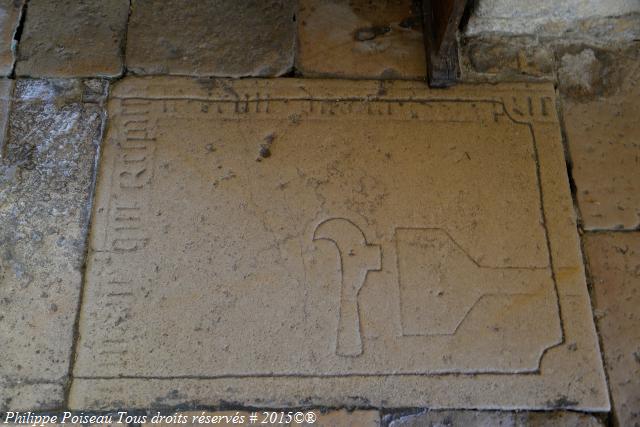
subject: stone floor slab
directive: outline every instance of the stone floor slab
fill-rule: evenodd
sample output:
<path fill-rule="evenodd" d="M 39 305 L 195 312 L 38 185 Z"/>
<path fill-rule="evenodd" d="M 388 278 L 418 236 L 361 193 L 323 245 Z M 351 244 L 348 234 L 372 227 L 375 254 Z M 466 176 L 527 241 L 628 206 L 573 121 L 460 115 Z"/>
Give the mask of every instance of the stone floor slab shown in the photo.
<path fill-rule="evenodd" d="M 606 389 L 587 293 L 555 109 L 553 86 L 547 85 L 462 86 L 448 91 L 430 91 L 421 83 L 287 80 L 201 80 L 178 78 L 128 78 L 117 84 L 109 102 L 110 123 L 98 182 L 77 359 L 70 402 L 77 408 L 109 408 L 115 396 L 132 406 L 161 403 L 236 401 L 258 405 L 360 405 L 545 409 L 563 407 L 592 410 L 608 409 Z"/>
<path fill-rule="evenodd" d="M 20 76 L 41 77 L 113 77 L 121 75 L 123 68 L 122 53 L 130 2 L 126 0 L 91 0 L 87 1 L 71 0 L 30 0 L 28 6 L 24 28 L 18 49 L 18 60 L 16 66 L 16 74 Z"/>
<path fill-rule="evenodd" d="M 15 47 L 14 38 L 15 32 L 18 27 L 23 9 L 24 4 L 24 0 L 0 0 L 0 76 L 8 76 L 12 73 L 15 59 Z"/>
<path fill-rule="evenodd" d="M 255 0 L 240 2 L 232 0 L 201 0 L 197 1 L 183 0 L 168 2 L 164 0 L 133 0 L 127 42 L 126 56 L 128 69 L 137 74 L 159 74 L 242 77 L 247 76 L 278 76 L 288 73 L 293 66 L 295 45 L 295 22 L 296 2 L 292 0 Z"/>
<path fill-rule="evenodd" d="M 622 73 L 620 87 L 612 94 L 585 99 L 571 97 L 564 102 L 564 120 L 573 167 L 572 173 L 577 189 L 577 198 L 584 228 L 590 230 L 634 229 L 640 227 L 640 123 L 637 118 L 640 114 L 640 58 L 636 52 L 634 59 L 618 55 L 611 71 L 602 72 L 597 70 L 603 67 L 591 50 L 585 50 L 578 54 L 563 56 L 565 72 L 561 74 L 561 83 L 567 92 L 599 92 L 596 86 L 604 84 L 600 81 L 614 80 L 613 75 Z M 575 77 L 562 78 L 564 74 Z"/>
<path fill-rule="evenodd" d="M 306 76 L 331 76 L 356 78 L 409 79 L 424 79 L 426 75 L 426 64 L 419 10 L 415 10 L 415 3 L 410 0 L 395 0 L 384 2 L 334 0 L 330 1 L 316 0 L 301 0 L 299 8 L 298 31 L 298 51 L 296 59 L 296 69 Z"/>
<path fill-rule="evenodd" d="M 200 411 L 179 412 L 180 422 L 170 419 L 153 418 L 158 412 L 148 415 L 147 422 L 140 424 L 144 427 L 156 426 L 160 427 L 182 425 L 187 427 L 213 424 L 223 426 L 246 426 L 258 424 L 294 426 L 337 427 L 380 427 L 380 417 L 378 412 L 373 410 L 363 410 L 349 411 L 345 410 L 323 411 L 316 409 L 308 409 L 292 411 L 275 409 L 273 410 L 241 411 L 232 410 L 212 412 Z M 176 413 L 168 413 L 169 417 Z M 253 415 L 257 419 L 252 419 Z M 162 416 L 167 414 L 158 414 Z"/>
<path fill-rule="evenodd" d="M 389 421 L 389 427 L 496 427 L 602 427 L 606 424 L 593 415 L 570 412 L 525 412 L 489 411 L 468 411 L 464 410 L 452 411 L 431 411 L 427 410 L 418 414 L 402 416 Z"/>
<path fill-rule="evenodd" d="M 99 81 L 84 82 L 73 80 L 50 81 L 38 80 L 17 80 L 6 139 L 0 162 L 0 343 L 0 410 L 47 409 L 60 404 L 69 369 L 74 323 L 76 318 L 89 216 L 89 202 L 92 186 L 95 157 L 101 138 L 104 110 L 99 104 L 82 100 L 104 97 L 105 84 Z"/>
<path fill-rule="evenodd" d="M 611 233 L 585 234 L 585 247 L 593 282 L 593 291 L 597 322 L 602 339 L 606 369 L 607 369 L 615 416 L 620 426 L 634 426 L 640 424 L 640 232 L 632 233 Z"/>

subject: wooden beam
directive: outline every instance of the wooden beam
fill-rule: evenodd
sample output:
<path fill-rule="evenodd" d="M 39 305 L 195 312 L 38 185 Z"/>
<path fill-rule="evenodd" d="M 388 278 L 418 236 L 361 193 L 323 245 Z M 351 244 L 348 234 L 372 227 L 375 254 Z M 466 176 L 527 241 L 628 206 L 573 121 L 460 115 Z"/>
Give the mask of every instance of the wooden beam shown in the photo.
<path fill-rule="evenodd" d="M 456 39 L 456 34 L 466 7 L 466 0 L 422 0 L 424 38 L 426 53 L 429 85 L 433 87 L 446 87 L 455 83 L 458 79 L 460 74 Z"/>

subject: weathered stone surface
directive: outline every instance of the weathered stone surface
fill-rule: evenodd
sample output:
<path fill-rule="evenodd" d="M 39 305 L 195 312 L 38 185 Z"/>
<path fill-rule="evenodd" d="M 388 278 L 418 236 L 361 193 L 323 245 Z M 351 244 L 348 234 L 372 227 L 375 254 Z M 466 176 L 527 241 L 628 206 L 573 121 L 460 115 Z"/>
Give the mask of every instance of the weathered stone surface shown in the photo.
<path fill-rule="evenodd" d="M 0 343 L 0 410 L 43 409 L 59 405 L 62 400 L 62 386 L 67 378 L 72 344 L 73 326 L 76 317 L 84 255 L 95 156 L 101 137 L 103 110 L 98 104 L 82 102 L 82 98 L 102 97 L 106 88 L 100 81 L 71 81 L 17 80 L 6 140 L 0 165 Z"/>
<path fill-rule="evenodd" d="M 576 28 L 579 22 L 584 20 L 618 16 L 640 12 L 640 3 L 635 0 L 609 0 L 605 1 L 597 0 L 542 0 L 535 2 L 530 2 L 526 0 L 481 0 L 478 4 L 467 28 L 467 33 L 474 34 L 485 32 L 497 32 L 517 34 L 526 34 L 556 32 L 570 28 Z"/>
<path fill-rule="evenodd" d="M 465 81 L 484 79 L 499 80 L 509 80 L 539 78 L 551 78 L 554 70 L 554 59 L 551 45 L 540 44 L 538 40 L 532 37 L 510 37 L 483 36 L 461 38 L 460 53 L 461 70 Z"/>
<path fill-rule="evenodd" d="M 8 76 L 12 72 L 15 59 L 14 35 L 19 23 L 24 4 L 24 0 L 0 0 L 0 76 Z"/>
<path fill-rule="evenodd" d="M 380 427 L 380 414 L 376 411 L 368 411 L 360 410 L 352 411 L 342 410 L 325 412 L 317 409 L 310 409 L 293 411 L 273 409 L 275 410 L 258 410 L 250 412 L 244 411 L 220 411 L 216 412 L 198 411 L 181 412 L 164 414 L 151 411 L 144 426 L 173 426 L 177 424 L 187 426 L 217 425 L 224 426 L 246 426 L 259 424 L 295 426 L 336 427 Z M 164 416 L 175 416 L 172 418 L 156 418 Z M 179 417 L 180 421 L 176 421 L 175 414 Z M 251 415 L 257 416 L 253 421 Z"/>
<path fill-rule="evenodd" d="M 14 84 L 13 80 L 5 79 L 0 79 L 0 157 L 2 157 L 4 147 L 6 131 L 9 113 L 10 103 Z"/>
<path fill-rule="evenodd" d="M 525 412 L 475 411 L 455 410 L 457 411 L 425 411 L 419 414 L 403 416 L 393 420 L 389 423 L 389 427 L 499 427 L 601 427 L 605 426 L 599 419 L 591 415 L 571 412 Z"/>
<path fill-rule="evenodd" d="M 417 414 L 407 415 L 395 418 L 388 423 L 389 427 L 493 427 L 515 427 L 515 414 L 512 412 L 488 411 L 468 411 L 464 410 L 448 411 L 432 411 L 427 410 Z"/>
<path fill-rule="evenodd" d="M 162 427 L 181 425 L 187 427 L 209 425 L 213 425 L 226 427 L 239 426 L 246 426 L 260 424 L 264 420 L 264 416 L 259 417 L 257 421 L 251 422 L 250 417 L 252 412 L 242 411 L 219 411 L 215 412 L 203 411 L 197 411 L 175 412 L 171 413 L 165 412 L 155 412 L 151 411 L 147 414 L 146 422 L 140 424 L 145 427 L 157 426 Z"/>
<path fill-rule="evenodd" d="M 596 317 L 603 344 L 604 355 L 608 376 L 615 416 L 620 426 L 633 426 L 640 425 L 640 241 L 640 232 L 632 233 L 602 233 L 585 235 L 585 247 L 593 282 L 593 292 Z"/>
<path fill-rule="evenodd" d="M 562 92 L 574 97 L 583 96 L 593 96 L 595 93 L 595 89 L 601 79 L 602 66 L 596 57 L 593 49 L 583 49 L 580 53 L 574 54 L 567 53 L 562 56 L 560 66 L 558 72 L 558 79 Z"/>
<path fill-rule="evenodd" d="M 73 407 L 108 408 L 118 401 L 134 407 L 191 402 L 213 405 L 232 399 L 255 406 L 362 405 L 494 408 L 558 408 L 607 410 L 608 401 L 586 286 L 551 85 L 460 86 L 448 91 L 429 91 L 423 83 L 322 80 L 202 80 L 178 78 L 127 78 L 116 85 L 109 103 L 110 123 L 97 191 L 71 403 Z"/>
<path fill-rule="evenodd" d="M 631 57 L 620 56 L 610 64 L 604 63 L 597 58 L 593 51 L 587 49 L 579 53 L 562 55 L 563 66 L 559 73 L 561 88 L 566 95 L 564 105 L 564 119 L 569 149 L 573 166 L 572 174 L 577 188 L 577 197 L 584 229 L 632 229 L 640 226 L 640 137 L 640 123 L 637 118 L 640 114 L 640 58 L 636 54 Z"/>
<path fill-rule="evenodd" d="M 317 420 L 309 420 L 301 425 L 324 427 L 380 427 L 380 416 L 378 412 L 373 410 L 362 410 L 350 411 L 344 410 L 324 412 L 316 410 L 311 411 L 317 416 Z"/>
<path fill-rule="evenodd" d="M 123 69 L 122 56 L 122 46 L 125 34 L 129 8 L 129 2 L 125 0 L 89 0 L 85 1 L 73 0 L 31 0 L 28 5 L 24 29 L 18 49 L 18 58 L 16 66 L 16 74 L 21 76 L 42 77 L 83 77 L 100 76 L 111 77 L 120 75 Z"/>
<path fill-rule="evenodd" d="M 426 75 L 426 66 L 422 33 L 420 22 L 420 12 L 413 9 L 412 0 L 396 0 L 385 2 L 335 0 L 331 1 L 315 0 L 302 0 L 300 4 L 298 24 L 298 53 L 295 67 L 306 76 L 335 76 L 356 78 L 423 79 Z"/>
<path fill-rule="evenodd" d="M 239 77 L 246 76 L 277 76 L 285 74 L 292 69 L 295 49 L 295 0 L 255 0 L 240 2 L 232 0 L 202 0 L 198 1 L 182 0 L 167 2 L 163 0 L 133 0 L 127 40 L 126 60 L 128 69 L 138 74 L 166 74 Z"/>
<path fill-rule="evenodd" d="M 519 427 L 603 427 L 606 425 L 603 420 L 595 416 L 588 414 L 584 414 L 573 412 L 524 412 L 516 415 L 516 426 Z"/>

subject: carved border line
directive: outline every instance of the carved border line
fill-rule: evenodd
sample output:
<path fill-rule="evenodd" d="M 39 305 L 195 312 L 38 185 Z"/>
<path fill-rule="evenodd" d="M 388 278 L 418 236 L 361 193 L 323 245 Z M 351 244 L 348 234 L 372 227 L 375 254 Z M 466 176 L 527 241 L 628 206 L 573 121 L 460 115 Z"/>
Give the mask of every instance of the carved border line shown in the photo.
<path fill-rule="evenodd" d="M 539 207 L 544 230 L 550 269 L 556 297 L 556 301 L 561 331 L 561 338 L 559 342 L 545 349 L 540 356 L 537 370 L 523 372 L 485 371 L 457 373 L 453 372 L 437 372 L 433 373 L 417 372 L 407 372 L 387 374 L 364 372 L 360 373 L 356 372 L 343 374 L 301 374 L 265 373 L 217 375 L 185 375 L 163 376 L 128 375 L 108 376 L 74 376 L 73 378 L 89 380 L 146 379 L 170 380 L 175 379 L 233 379 L 269 377 L 316 378 L 349 377 L 378 377 L 401 376 L 464 376 L 485 374 L 490 375 L 540 375 L 540 367 L 542 360 L 548 351 L 565 343 L 565 329 L 550 241 L 544 204 L 544 197 L 542 188 L 538 146 L 533 125 L 529 122 L 515 119 L 509 112 L 504 100 L 490 99 L 442 98 L 423 99 L 401 98 L 381 98 L 362 96 L 358 97 L 335 97 L 319 98 L 311 97 L 289 98 L 268 98 L 268 102 L 310 102 L 314 101 L 347 102 L 416 103 L 422 105 L 444 103 L 482 103 L 497 106 L 502 110 L 501 114 L 508 118 L 512 123 L 526 125 L 529 129 L 532 138 L 537 184 L 539 196 Z M 251 103 L 262 101 L 249 99 L 241 100 L 214 100 L 204 97 L 163 97 L 115 96 L 111 99 L 125 99 L 151 101 L 197 101 L 211 103 Z M 498 120 L 498 114 L 494 112 L 494 120 Z"/>

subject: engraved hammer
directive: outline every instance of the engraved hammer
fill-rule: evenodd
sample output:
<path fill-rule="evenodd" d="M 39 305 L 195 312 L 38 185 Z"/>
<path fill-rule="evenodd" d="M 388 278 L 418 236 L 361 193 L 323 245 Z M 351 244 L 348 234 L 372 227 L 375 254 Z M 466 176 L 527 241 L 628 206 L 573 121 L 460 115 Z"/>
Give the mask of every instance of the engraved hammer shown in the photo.
<path fill-rule="evenodd" d="M 381 250 L 380 245 L 368 244 L 362 230 L 350 220 L 342 218 L 332 218 L 319 223 L 314 233 L 313 240 L 328 240 L 338 248 L 341 270 L 341 287 L 339 317 L 336 346 L 336 353 L 341 356 L 359 356 L 363 352 L 358 309 L 358 293 L 364 284 L 368 271 L 379 271 L 381 267 Z"/>

